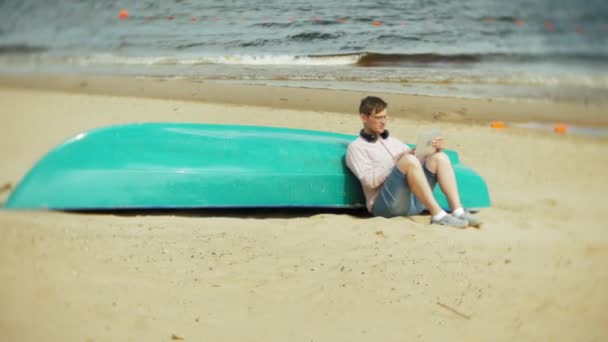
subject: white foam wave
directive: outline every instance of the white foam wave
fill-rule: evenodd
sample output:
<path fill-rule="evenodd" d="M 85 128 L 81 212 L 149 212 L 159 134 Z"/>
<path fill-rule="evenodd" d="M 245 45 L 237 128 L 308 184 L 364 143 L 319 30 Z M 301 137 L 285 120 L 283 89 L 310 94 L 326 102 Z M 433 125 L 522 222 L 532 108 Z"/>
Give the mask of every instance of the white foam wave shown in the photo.
<path fill-rule="evenodd" d="M 565 70 L 547 72 L 544 68 L 539 72 L 533 69 L 524 71 L 510 72 L 508 68 L 503 70 L 473 69 L 447 69 L 443 68 L 407 67 L 384 70 L 372 70 L 355 67 L 346 71 L 342 68 L 320 68 L 313 71 L 301 72 L 298 66 L 332 66 L 355 65 L 364 54 L 306 56 L 286 55 L 245 55 L 199 56 L 186 55 L 176 56 L 152 56 L 144 57 L 109 54 L 100 54 L 85 56 L 66 56 L 42 53 L 26 56 L 0 55 L 0 69 L 10 69 L 14 66 L 32 64 L 37 70 L 46 65 L 73 65 L 87 68 L 91 66 L 111 69 L 118 73 L 121 66 L 146 73 L 172 73 L 177 76 L 183 75 L 185 69 L 190 70 L 189 66 L 207 65 L 211 68 L 198 68 L 197 77 L 204 77 L 240 80 L 263 80 L 282 79 L 288 81 L 320 81 L 381 83 L 406 85 L 411 84 L 433 84 L 446 87 L 463 85 L 472 86 L 489 85 L 511 87 L 525 86 L 558 88 L 567 87 L 604 90 L 608 89 L 608 70 L 596 70 L 592 73 Z M 294 69 L 285 68 L 253 68 L 247 71 L 236 68 L 218 74 L 217 70 L 222 70 L 221 65 L 294 66 Z"/>
<path fill-rule="evenodd" d="M 244 65 L 275 65 L 298 66 L 330 66 L 351 65 L 356 64 L 360 56 L 353 53 L 353 55 L 319 56 L 270 55 L 235 55 L 192 57 L 175 57 L 171 56 L 161 57 L 138 57 L 107 55 L 100 55 L 81 57 L 71 57 L 67 58 L 68 62 L 81 65 L 93 64 L 116 65 L 188 65 L 211 64 Z"/>
<path fill-rule="evenodd" d="M 272 55 L 252 56 L 248 55 L 236 56 L 228 56 L 218 57 L 214 59 L 214 62 L 218 64 L 230 64 L 253 65 L 296 65 L 319 66 L 328 65 L 326 66 L 349 65 L 356 64 L 360 57 L 359 55 L 351 55 L 321 56 L 302 56 L 280 55 Z"/>

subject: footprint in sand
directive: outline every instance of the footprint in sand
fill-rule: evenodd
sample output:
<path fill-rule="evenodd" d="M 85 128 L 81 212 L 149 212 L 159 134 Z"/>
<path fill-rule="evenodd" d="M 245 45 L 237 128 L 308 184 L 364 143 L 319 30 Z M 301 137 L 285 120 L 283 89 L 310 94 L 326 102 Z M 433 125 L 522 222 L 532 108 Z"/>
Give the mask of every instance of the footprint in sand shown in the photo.
<path fill-rule="evenodd" d="M 1 186 L 0 187 L 0 194 L 1 194 L 7 191 L 11 190 L 12 186 L 12 184 L 10 183 L 6 183 Z"/>
<path fill-rule="evenodd" d="M 3 207 L 6 199 L 5 196 L 2 196 L 3 193 L 8 192 L 12 189 L 12 184 L 10 183 L 6 183 L 1 186 L 0 187 L 0 207 Z"/>

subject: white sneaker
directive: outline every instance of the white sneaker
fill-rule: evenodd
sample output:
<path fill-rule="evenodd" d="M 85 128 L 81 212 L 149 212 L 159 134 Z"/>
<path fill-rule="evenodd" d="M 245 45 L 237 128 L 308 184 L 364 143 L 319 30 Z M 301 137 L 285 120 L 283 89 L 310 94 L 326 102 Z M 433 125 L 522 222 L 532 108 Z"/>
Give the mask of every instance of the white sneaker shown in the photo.
<path fill-rule="evenodd" d="M 448 226 L 459 228 L 466 228 L 469 224 L 469 223 L 466 219 L 462 219 L 451 215 L 445 215 L 444 217 L 438 220 L 431 219 L 431 224 L 445 225 Z"/>
<path fill-rule="evenodd" d="M 483 224 L 482 220 L 468 212 L 465 211 L 464 214 L 455 217 L 461 218 L 460 219 L 468 221 L 469 226 L 478 228 Z"/>

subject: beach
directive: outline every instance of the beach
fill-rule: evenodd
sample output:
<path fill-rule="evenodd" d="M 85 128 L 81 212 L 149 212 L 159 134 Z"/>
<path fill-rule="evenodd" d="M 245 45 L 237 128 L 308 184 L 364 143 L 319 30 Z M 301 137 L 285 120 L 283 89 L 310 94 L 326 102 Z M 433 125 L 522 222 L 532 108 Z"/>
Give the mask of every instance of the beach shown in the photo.
<path fill-rule="evenodd" d="M 606 106 L 580 103 L 513 102 L 373 93 L 388 99 L 391 134 L 411 143 L 420 129 L 439 126 L 447 141 L 447 148 L 459 151 L 462 162 L 485 177 L 493 204 L 477 214 L 486 222 L 481 229 L 456 229 L 429 225 L 429 216 L 386 219 L 342 212 L 283 210 L 274 211 L 90 213 L 0 210 L 0 330 L 3 340 L 26 341 L 168 341 L 175 340 L 198 341 L 443 341 L 601 341 L 608 338 L 608 267 L 608 234 L 602 218 L 608 207 L 605 201 L 608 139 L 515 128 L 491 129 L 487 123 L 496 119 L 517 122 L 561 122 L 606 127 Z M 1 77 L 0 82 L 0 156 L 0 183 L 15 187 L 32 165 L 54 146 L 82 131 L 113 124 L 140 122 L 180 122 L 258 125 L 309 129 L 356 134 L 362 125 L 355 111 L 363 92 L 129 78 L 70 76 Z M 0 194 L 0 203 L 11 193 L 9 189 Z"/>

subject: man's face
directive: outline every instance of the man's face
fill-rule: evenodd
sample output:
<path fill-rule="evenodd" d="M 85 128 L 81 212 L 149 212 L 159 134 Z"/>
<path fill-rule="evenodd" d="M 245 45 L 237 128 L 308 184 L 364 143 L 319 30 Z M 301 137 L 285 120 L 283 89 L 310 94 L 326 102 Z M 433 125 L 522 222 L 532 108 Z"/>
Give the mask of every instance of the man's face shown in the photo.
<path fill-rule="evenodd" d="M 386 122 L 388 117 L 387 108 L 377 113 L 370 115 L 360 114 L 362 120 L 364 125 L 364 128 L 371 133 L 378 135 L 384 132 L 386 128 Z"/>

